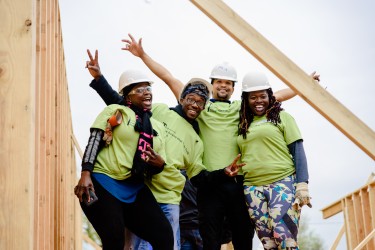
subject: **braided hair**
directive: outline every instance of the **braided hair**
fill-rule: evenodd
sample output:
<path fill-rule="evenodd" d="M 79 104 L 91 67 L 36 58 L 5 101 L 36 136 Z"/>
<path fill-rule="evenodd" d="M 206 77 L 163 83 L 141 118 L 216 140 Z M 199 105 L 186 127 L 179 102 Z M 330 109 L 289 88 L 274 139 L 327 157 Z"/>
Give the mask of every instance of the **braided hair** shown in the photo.
<path fill-rule="evenodd" d="M 254 114 L 252 112 L 250 108 L 248 99 L 249 95 L 250 92 L 242 92 L 241 99 L 242 100 L 241 105 L 240 112 L 239 110 L 240 120 L 238 126 L 238 135 L 242 135 L 244 139 L 246 139 L 246 135 L 250 126 L 250 125 L 254 118 Z M 273 96 L 273 92 L 271 88 L 270 88 L 266 90 L 270 101 L 269 105 L 267 108 L 266 115 L 267 121 L 269 121 L 275 125 L 277 126 L 281 121 L 280 118 L 280 111 L 284 110 L 281 107 L 281 103 L 277 101 L 275 97 Z"/>

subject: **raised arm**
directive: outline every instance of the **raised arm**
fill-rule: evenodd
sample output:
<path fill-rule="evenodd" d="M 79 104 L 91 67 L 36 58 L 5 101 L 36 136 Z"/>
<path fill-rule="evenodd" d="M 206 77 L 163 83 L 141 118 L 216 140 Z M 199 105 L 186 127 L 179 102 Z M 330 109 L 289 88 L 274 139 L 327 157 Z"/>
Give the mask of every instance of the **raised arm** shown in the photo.
<path fill-rule="evenodd" d="M 296 94 L 292 89 L 288 88 L 277 91 L 277 92 L 274 93 L 274 95 L 277 101 L 281 101 L 280 102 L 288 100 L 296 96 Z M 315 71 L 310 74 L 310 75 L 313 79 L 319 82 L 320 80 L 320 75 L 317 75 Z"/>
<path fill-rule="evenodd" d="M 135 56 L 139 57 L 152 72 L 168 85 L 171 90 L 175 96 L 178 101 L 181 92 L 184 85 L 181 81 L 176 78 L 163 66 L 151 58 L 144 50 L 142 46 L 142 38 L 137 42 L 131 34 L 128 34 L 131 40 L 125 39 L 121 40 L 127 45 L 121 50 L 127 50 Z"/>
<path fill-rule="evenodd" d="M 94 78 L 90 84 L 90 87 L 97 91 L 97 92 L 103 100 L 107 105 L 114 104 L 123 104 L 123 97 L 121 96 L 114 90 L 112 88 L 102 74 L 100 68 L 98 60 L 98 50 L 95 51 L 95 55 L 94 59 L 91 53 L 87 48 L 87 52 L 89 57 L 89 61 L 86 61 L 86 67 L 89 71 L 89 72 L 92 76 Z"/>

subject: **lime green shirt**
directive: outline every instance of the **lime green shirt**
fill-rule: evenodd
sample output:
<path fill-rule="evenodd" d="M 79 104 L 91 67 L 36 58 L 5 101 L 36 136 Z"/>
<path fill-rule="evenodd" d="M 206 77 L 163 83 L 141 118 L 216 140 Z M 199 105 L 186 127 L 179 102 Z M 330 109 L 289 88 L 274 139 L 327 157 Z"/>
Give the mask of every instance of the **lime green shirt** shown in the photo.
<path fill-rule="evenodd" d="M 185 177 L 180 173 L 180 169 L 186 169 L 189 178 L 190 178 L 198 174 L 206 167 L 202 164 L 203 148 L 203 143 L 193 128 L 192 125 L 177 113 L 164 104 L 154 104 L 152 110 L 153 115 L 152 117 L 161 122 L 164 126 L 166 138 L 166 144 L 167 164 L 162 172 L 154 176 L 151 182 L 148 184 L 154 195 L 159 203 L 179 204 L 181 197 L 181 193 L 184 187 L 185 181 Z"/>
<path fill-rule="evenodd" d="M 238 133 L 239 113 L 241 101 L 233 101 L 232 103 L 220 102 L 210 102 L 206 106 L 205 110 L 201 112 L 200 116 L 198 118 L 199 126 L 201 131 L 200 136 L 204 144 L 204 152 L 203 163 L 206 167 L 208 171 L 212 171 L 224 168 L 229 165 L 240 152 L 236 141 Z"/>
<path fill-rule="evenodd" d="M 244 185 L 252 185 L 257 186 L 266 185 L 282 179 L 294 173 L 295 171 L 295 167 L 291 156 L 288 149 L 288 145 L 302 138 L 300 132 L 294 119 L 291 115 L 281 110 L 280 115 L 281 122 L 276 126 L 272 123 L 267 121 L 266 116 L 255 116 L 254 119 L 249 128 L 246 139 L 241 135 L 237 137 L 237 142 L 241 151 L 241 161 L 247 164 L 242 168 L 244 175 Z"/>
<path fill-rule="evenodd" d="M 113 115 L 115 114 L 116 110 L 120 110 L 123 118 L 122 123 L 113 129 L 113 139 L 111 144 L 101 149 L 97 157 L 93 172 L 105 174 L 114 179 L 118 180 L 122 180 L 130 177 L 135 152 L 138 144 L 139 132 L 136 132 L 134 128 L 136 119 L 135 114 L 130 108 L 116 104 L 108 106 L 98 115 L 91 128 L 95 128 L 105 130 L 107 124 L 107 120 Z M 153 149 L 164 159 L 166 159 L 165 148 L 165 130 L 162 124 L 151 117 L 151 122 L 153 129 L 159 134 L 153 138 Z"/>

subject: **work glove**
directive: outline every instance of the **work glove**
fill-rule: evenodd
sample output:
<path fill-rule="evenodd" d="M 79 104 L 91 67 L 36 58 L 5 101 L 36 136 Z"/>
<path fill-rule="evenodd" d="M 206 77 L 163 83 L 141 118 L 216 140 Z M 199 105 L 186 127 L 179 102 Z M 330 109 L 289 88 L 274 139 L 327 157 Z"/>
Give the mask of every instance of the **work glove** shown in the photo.
<path fill-rule="evenodd" d="M 308 189 L 308 184 L 304 182 L 299 182 L 301 183 L 297 183 L 295 196 L 295 200 L 293 204 L 293 206 L 296 206 L 296 208 L 301 208 L 305 205 L 309 206 L 311 208 L 312 206 L 310 202 L 311 197 L 310 197 Z"/>
<path fill-rule="evenodd" d="M 111 144 L 111 142 L 113 138 L 112 127 L 110 123 L 108 121 L 104 132 L 103 140 L 106 142 L 106 146 L 109 146 L 107 145 Z"/>
<path fill-rule="evenodd" d="M 108 119 L 106 127 L 104 133 L 103 139 L 106 143 L 106 147 L 107 146 L 112 142 L 113 136 L 113 128 L 117 126 L 122 123 L 122 115 L 120 111 L 116 109 L 116 113 Z"/>

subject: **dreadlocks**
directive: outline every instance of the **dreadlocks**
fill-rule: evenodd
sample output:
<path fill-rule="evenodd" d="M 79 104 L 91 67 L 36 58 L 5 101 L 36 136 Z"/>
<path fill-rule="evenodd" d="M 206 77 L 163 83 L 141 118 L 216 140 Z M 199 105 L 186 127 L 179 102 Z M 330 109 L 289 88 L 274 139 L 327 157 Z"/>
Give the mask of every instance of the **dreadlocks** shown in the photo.
<path fill-rule="evenodd" d="M 249 105 L 248 96 L 249 98 L 249 92 L 243 92 L 241 96 L 241 101 L 242 99 L 241 105 L 240 112 L 239 110 L 240 119 L 238 127 L 238 135 L 242 135 L 244 139 L 246 139 L 246 135 L 250 126 L 250 125 L 254 118 L 254 114 L 252 113 L 250 108 Z M 281 107 L 281 103 L 277 101 L 275 97 L 273 96 L 273 92 L 271 88 L 270 88 L 266 90 L 270 101 L 268 106 L 267 108 L 266 115 L 267 121 L 269 121 L 277 126 L 277 124 L 281 122 L 279 114 L 283 109 Z"/>

